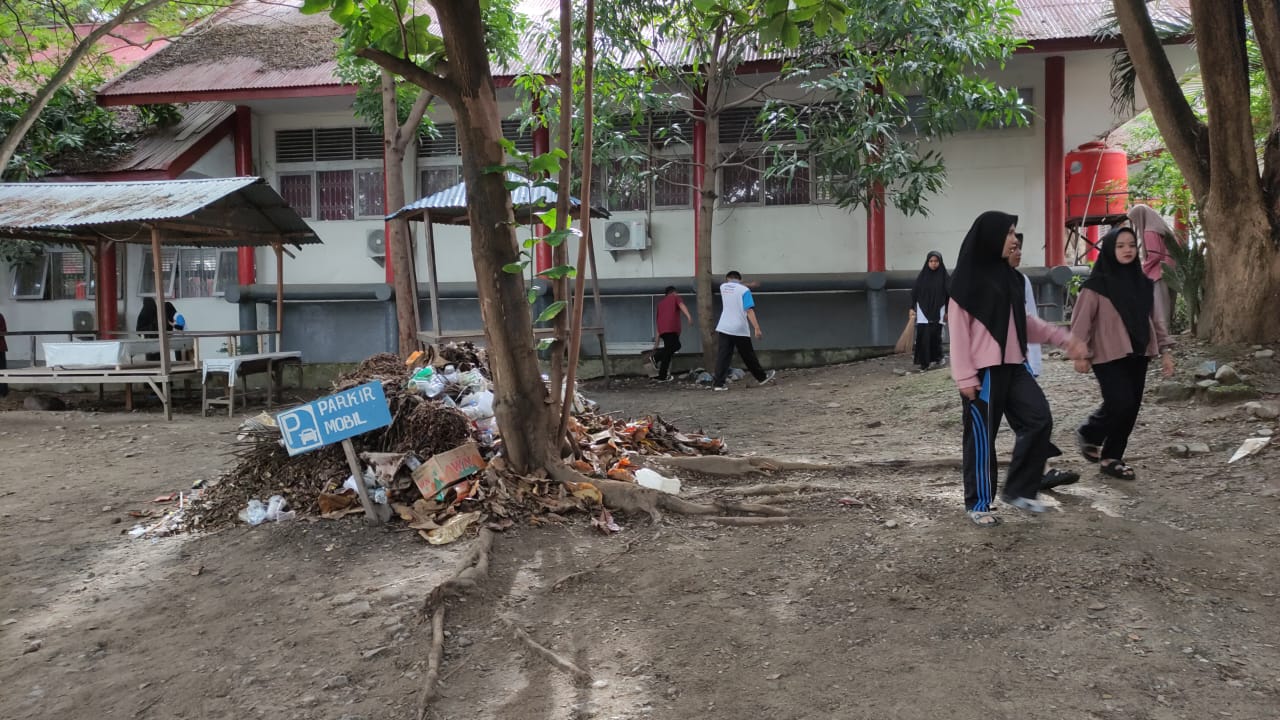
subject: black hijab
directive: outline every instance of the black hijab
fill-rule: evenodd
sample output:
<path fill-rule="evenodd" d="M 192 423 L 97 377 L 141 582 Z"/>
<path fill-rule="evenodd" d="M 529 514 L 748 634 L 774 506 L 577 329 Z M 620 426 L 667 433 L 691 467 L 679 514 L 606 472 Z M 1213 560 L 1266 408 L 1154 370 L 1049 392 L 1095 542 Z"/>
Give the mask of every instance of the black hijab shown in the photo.
<path fill-rule="evenodd" d="M 1136 258 L 1128 264 L 1121 264 L 1116 257 L 1116 247 L 1120 236 L 1126 232 L 1137 241 L 1137 235 L 1133 229 L 1125 227 L 1112 230 L 1101 240 L 1098 258 L 1089 276 L 1082 286 L 1108 298 L 1122 319 L 1131 341 L 1133 354 L 1144 354 L 1150 339 L 1150 321 L 1154 300 L 1154 283 L 1142 272 L 1140 260 Z"/>
<path fill-rule="evenodd" d="M 947 304 L 949 297 L 948 293 L 949 277 L 941 253 L 935 250 L 928 253 L 924 266 L 918 275 L 912 290 L 912 307 L 919 305 L 927 318 L 933 322 L 938 322 L 941 308 Z M 934 270 L 929 267 L 929 259 L 937 257 L 939 264 L 938 270 Z"/>
<path fill-rule="evenodd" d="M 1017 216 L 997 211 L 987 211 L 980 215 L 974 222 L 963 241 L 951 279 L 950 295 L 955 302 L 983 325 L 1000 346 L 1003 355 L 1009 328 L 1009 318 L 1012 313 L 1019 346 L 1025 357 L 1027 340 L 1025 305 L 1025 285 L 1021 274 L 1009 266 L 1007 259 L 1003 257 L 1003 250 L 1008 231 L 1017 224 Z"/>
<path fill-rule="evenodd" d="M 144 297 L 142 300 L 142 305 L 136 321 L 135 331 L 140 332 L 158 332 L 159 327 L 157 319 L 157 306 L 153 297 Z"/>

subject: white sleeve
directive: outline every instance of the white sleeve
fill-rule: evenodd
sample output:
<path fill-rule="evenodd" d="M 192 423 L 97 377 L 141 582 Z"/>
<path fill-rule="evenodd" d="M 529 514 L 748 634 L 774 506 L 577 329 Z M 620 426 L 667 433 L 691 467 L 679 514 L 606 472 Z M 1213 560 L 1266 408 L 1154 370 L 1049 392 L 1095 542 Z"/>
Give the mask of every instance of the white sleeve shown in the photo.
<path fill-rule="evenodd" d="M 1025 306 L 1026 314 L 1030 316 L 1038 317 L 1038 310 L 1033 287 L 1029 277 L 1023 274 L 1025 286 L 1024 294 L 1025 296 Z"/>

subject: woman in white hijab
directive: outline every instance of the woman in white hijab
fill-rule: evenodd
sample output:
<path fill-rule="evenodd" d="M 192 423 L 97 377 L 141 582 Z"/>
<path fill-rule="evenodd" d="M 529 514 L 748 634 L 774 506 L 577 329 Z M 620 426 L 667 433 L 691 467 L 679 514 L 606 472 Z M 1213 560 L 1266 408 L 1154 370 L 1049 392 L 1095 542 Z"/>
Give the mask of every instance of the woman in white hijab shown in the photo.
<path fill-rule="evenodd" d="M 1163 265 L 1175 266 L 1177 261 L 1167 252 L 1167 244 L 1179 242 L 1162 217 L 1152 208 L 1144 204 L 1137 204 L 1128 213 L 1131 224 L 1140 241 L 1143 251 L 1142 270 L 1155 284 L 1154 316 L 1163 322 L 1166 332 L 1171 326 L 1175 296 L 1163 278 Z"/>

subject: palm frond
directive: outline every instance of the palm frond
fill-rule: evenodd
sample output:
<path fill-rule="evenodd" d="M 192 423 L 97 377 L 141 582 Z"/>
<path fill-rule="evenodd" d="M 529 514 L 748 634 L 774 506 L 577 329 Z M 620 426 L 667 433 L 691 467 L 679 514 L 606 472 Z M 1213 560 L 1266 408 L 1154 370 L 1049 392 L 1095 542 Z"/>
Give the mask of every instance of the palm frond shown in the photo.
<path fill-rule="evenodd" d="M 1110 74 L 1112 109 L 1117 116 L 1132 115 L 1136 110 L 1136 99 L 1137 83 L 1136 72 L 1126 47 L 1121 47 L 1113 53 Z M 1161 41 L 1193 36 L 1193 27 L 1190 15 L 1181 9 L 1164 6 L 1161 12 L 1151 12 L 1152 25 Z M 1110 41 L 1121 37 L 1118 19 L 1113 6 L 1100 17 L 1100 23 L 1091 34 L 1094 40 L 1099 42 Z M 1148 0 L 1149 4 L 1161 5 L 1160 0 Z"/>

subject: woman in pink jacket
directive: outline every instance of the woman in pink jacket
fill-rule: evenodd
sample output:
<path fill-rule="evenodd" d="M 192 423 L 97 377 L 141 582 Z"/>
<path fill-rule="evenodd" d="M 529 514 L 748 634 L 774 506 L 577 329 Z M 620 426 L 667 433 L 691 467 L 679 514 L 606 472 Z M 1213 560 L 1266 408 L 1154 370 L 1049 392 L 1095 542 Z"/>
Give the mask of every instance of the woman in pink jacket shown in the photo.
<path fill-rule="evenodd" d="M 1046 508 L 1036 499 L 1045 462 L 1052 453 L 1052 417 L 1045 395 L 1026 367 L 1027 342 L 1050 343 L 1067 348 L 1071 357 L 1083 356 L 1083 346 L 1064 330 L 1026 313 L 1023 277 L 1009 265 L 1008 258 L 1017 246 L 1016 216 L 990 210 L 977 218 L 962 243 L 953 277 L 948 314 L 952 374 L 964 401 L 963 475 L 966 513 L 975 524 L 991 527 L 1000 521 L 991 511 L 995 500 L 997 467 L 994 442 L 1002 417 L 1009 416 L 1011 426 L 1019 429 L 1001 499 L 1012 506 L 1037 514 Z"/>
<path fill-rule="evenodd" d="M 1138 239 L 1133 229 L 1119 228 L 1110 232 L 1101 242 L 1099 255 L 1089 277 L 1082 286 L 1073 311 L 1071 333 L 1087 345 L 1088 357 L 1076 360 L 1075 369 L 1082 373 L 1093 371 L 1100 386 L 1103 402 L 1076 431 L 1077 446 L 1086 459 L 1100 463 L 1101 473 L 1127 481 L 1135 479 L 1135 471 L 1122 460 L 1140 408 L 1150 359 L 1160 353 L 1165 377 L 1173 376 L 1174 368 L 1170 341 L 1163 321 L 1158 318 L 1153 281 L 1144 274 L 1138 260 Z"/>

